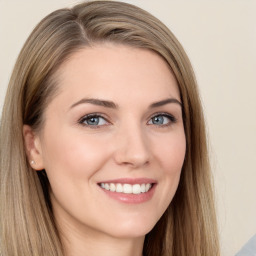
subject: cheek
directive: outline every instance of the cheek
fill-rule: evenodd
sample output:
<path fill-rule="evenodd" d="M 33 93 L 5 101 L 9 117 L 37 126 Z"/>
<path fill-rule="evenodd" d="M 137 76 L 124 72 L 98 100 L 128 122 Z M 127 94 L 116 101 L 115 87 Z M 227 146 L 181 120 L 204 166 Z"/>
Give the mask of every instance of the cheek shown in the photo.
<path fill-rule="evenodd" d="M 186 150 L 186 140 L 184 132 L 180 131 L 180 132 L 172 134 L 163 138 L 157 143 L 155 143 L 155 155 L 157 155 L 157 157 L 162 168 L 166 175 L 173 175 L 180 174 L 183 164 L 185 156 Z"/>
<path fill-rule="evenodd" d="M 186 139 L 184 133 L 180 132 L 164 137 L 166 138 L 157 142 L 159 142 L 155 148 L 155 155 L 157 155 L 158 163 L 160 164 L 160 168 L 161 172 L 159 186 L 161 186 L 161 196 L 158 202 L 158 207 L 162 213 L 164 212 L 171 202 L 174 196 L 178 186 L 181 172 L 185 156 L 186 148 Z"/>
<path fill-rule="evenodd" d="M 65 131 L 67 132 L 60 133 L 53 138 L 49 136 L 45 141 L 43 154 L 45 166 L 46 171 L 53 173 L 60 174 L 72 175 L 73 178 L 79 178 L 85 175 L 89 177 L 95 173 L 108 158 L 108 154 L 106 150 L 102 144 L 101 138 L 95 138 L 95 136 L 84 136 L 81 134 L 78 136 L 69 131 Z"/>
<path fill-rule="evenodd" d="M 109 154 L 102 144 L 102 138 L 99 136 L 85 136 L 84 133 L 80 133 L 72 134 L 72 130 L 58 132 L 58 136 L 49 136 L 44 139 L 44 155 L 45 167 L 51 188 L 52 203 L 55 211 L 57 211 L 62 208 L 71 215 L 82 215 L 78 218 L 82 218 L 84 208 L 81 208 L 83 204 L 88 203 L 93 204 L 87 196 L 87 195 L 91 193 L 94 183 L 94 176 L 109 159 Z M 94 197 L 94 201 L 98 201 L 96 199 Z"/>

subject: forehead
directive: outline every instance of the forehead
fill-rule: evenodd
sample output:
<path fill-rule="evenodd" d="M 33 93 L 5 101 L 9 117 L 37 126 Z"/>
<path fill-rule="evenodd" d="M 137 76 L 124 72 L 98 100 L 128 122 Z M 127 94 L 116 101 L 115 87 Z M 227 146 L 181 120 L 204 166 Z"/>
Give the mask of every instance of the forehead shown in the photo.
<path fill-rule="evenodd" d="M 56 75 L 57 82 L 61 92 L 62 93 L 74 98 L 85 96 L 90 97 L 110 98 L 114 100 L 123 96 L 125 98 L 135 98 L 141 96 L 155 97 L 174 96 L 179 99 L 179 89 L 175 78 L 170 68 L 163 58 L 154 52 L 146 49 L 133 48 L 129 46 L 110 44 L 103 44 L 84 48 L 72 54 L 60 67 Z"/>

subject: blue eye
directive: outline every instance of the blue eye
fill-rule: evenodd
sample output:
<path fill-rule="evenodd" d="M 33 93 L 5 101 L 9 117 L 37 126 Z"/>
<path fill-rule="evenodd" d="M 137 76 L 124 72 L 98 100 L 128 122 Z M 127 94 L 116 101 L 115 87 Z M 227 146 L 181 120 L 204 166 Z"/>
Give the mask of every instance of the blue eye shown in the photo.
<path fill-rule="evenodd" d="M 148 124 L 155 125 L 163 126 L 166 125 L 176 122 L 175 116 L 174 118 L 172 115 L 162 114 L 158 114 L 160 115 L 157 115 L 151 118 Z"/>
<path fill-rule="evenodd" d="M 106 125 L 108 122 L 105 120 L 106 119 L 98 115 L 88 115 L 84 117 L 79 121 L 79 123 L 84 125 L 87 126 L 99 126 Z"/>

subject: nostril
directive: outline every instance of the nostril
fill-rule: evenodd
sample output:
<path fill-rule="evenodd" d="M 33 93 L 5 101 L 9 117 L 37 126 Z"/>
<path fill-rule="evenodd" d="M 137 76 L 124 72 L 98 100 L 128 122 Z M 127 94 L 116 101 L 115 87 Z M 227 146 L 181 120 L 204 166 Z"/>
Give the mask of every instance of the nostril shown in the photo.
<path fill-rule="evenodd" d="M 130 148 L 122 150 L 118 150 L 115 155 L 115 159 L 118 164 L 134 166 L 132 167 L 138 167 L 146 165 L 150 164 L 149 163 L 149 155 L 147 150 L 141 149 L 139 150 L 135 148 L 131 148 L 130 146 Z"/>

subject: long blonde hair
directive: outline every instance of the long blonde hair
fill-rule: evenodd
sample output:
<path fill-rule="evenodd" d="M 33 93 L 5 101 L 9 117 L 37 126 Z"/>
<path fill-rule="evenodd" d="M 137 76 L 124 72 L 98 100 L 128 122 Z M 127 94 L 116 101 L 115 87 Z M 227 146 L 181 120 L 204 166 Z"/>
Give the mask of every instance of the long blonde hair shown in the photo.
<path fill-rule="evenodd" d="M 46 255 L 63 256 L 62 247 L 52 212 L 48 192 L 48 184 L 47 179 L 43 172 L 37 173 L 31 169 L 26 157 L 22 131 L 23 124 L 27 124 L 38 130 L 42 126 L 44 109 L 56 93 L 56 88 L 54 75 L 59 66 L 74 52 L 81 48 L 100 43 L 109 42 L 128 45 L 138 48 L 145 48 L 156 52 L 168 63 L 178 82 L 183 106 L 183 115 L 187 146 L 186 155 L 179 186 L 172 202 L 152 231 L 146 235 L 143 253 L 146 256 L 219 256 L 219 247 L 212 184 L 208 158 L 204 119 L 197 87 L 191 64 L 181 45 L 165 25 L 144 10 L 129 4 L 112 1 L 93 1 L 79 4 L 70 9 L 60 9 L 50 14 L 39 23 L 27 40 L 18 58 L 11 77 L 3 109 L 0 132 L 0 244 L 0 251 L 3 256 L 25 256 Z"/>

